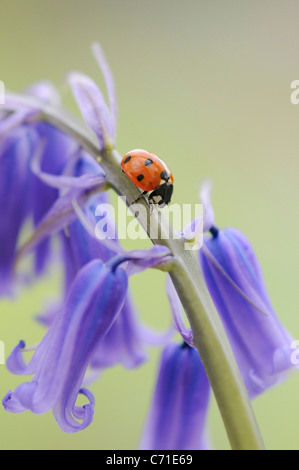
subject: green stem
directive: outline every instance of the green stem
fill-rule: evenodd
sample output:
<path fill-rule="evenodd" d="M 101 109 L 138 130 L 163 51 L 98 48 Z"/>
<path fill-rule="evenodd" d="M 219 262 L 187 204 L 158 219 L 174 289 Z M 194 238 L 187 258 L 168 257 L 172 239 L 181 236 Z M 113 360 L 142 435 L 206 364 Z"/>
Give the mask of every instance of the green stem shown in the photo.
<path fill-rule="evenodd" d="M 264 447 L 248 396 L 223 326 L 207 289 L 199 264 L 192 251 L 185 250 L 184 243 L 175 236 L 172 226 L 162 213 L 156 210 L 150 211 L 147 203 L 141 198 L 140 202 L 145 210 L 135 215 L 140 223 L 150 236 L 152 228 L 157 235 L 151 242 L 167 246 L 174 256 L 174 260 L 169 267 L 169 272 L 191 326 L 194 339 L 194 343 L 198 350 L 212 387 L 231 445 L 233 450 L 260 450 Z M 101 161 L 101 165 L 106 173 L 108 182 L 120 196 L 125 196 L 128 206 L 138 197 L 139 191 L 120 169 L 121 156 L 114 148 L 101 153 L 96 138 L 83 124 L 64 110 L 59 110 L 42 104 L 31 98 L 22 97 L 24 104 L 40 110 L 39 118 L 51 124 L 70 135 L 79 142 L 81 146 L 97 159 Z"/>

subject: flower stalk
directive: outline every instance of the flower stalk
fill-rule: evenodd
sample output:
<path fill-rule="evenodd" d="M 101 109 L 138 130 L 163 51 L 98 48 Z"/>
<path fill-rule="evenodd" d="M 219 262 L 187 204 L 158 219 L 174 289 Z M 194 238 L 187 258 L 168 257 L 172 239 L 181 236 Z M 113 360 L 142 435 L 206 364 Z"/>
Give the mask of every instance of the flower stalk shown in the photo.
<path fill-rule="evenodd" d="M 6 107 L 9 111 L 15 111 L 14 102 L 18 103 L 18 111 L 22 100 L 25 108 L 30 108 L 37 111 L 28 119 L 39 121 L 45 121 L 71 136 L 100 163 L 106 174 L 107 181 L 117 194 L 126 198 L 127 204 L 149 236 L 153 233 L 158 234 L 155 239 L 150 238 L 154 244 L 166 246 L 172 252 L 173 260 L 166 266 L 187 316 L 193 333 L 194 344 L 198 350 L 217 402 L 227 433 L 232 449 L 237 450 L 263 450 L 263 443 L 246 390 L 228 340 L 222 324 L 207 288 L 197 260 L 192 251 L 185 250 L 183 241 L 176 237 L 172 226 L 161 212 L 150 208 L 146 201 L 142 198 L 137 202 L 143 206 L 144 210 L 135 213 L 133 203 L 139 195 L 139 191 L 120 169 L 121 156 L 116 149 L 108 145 L 104 151 L 101 150 L 95 135 L 90 132 L 88 128 L 74 116 L 63 109 L 59 109 L 40 102 L 34 98 L 10 94 L 10 100 Z"/>

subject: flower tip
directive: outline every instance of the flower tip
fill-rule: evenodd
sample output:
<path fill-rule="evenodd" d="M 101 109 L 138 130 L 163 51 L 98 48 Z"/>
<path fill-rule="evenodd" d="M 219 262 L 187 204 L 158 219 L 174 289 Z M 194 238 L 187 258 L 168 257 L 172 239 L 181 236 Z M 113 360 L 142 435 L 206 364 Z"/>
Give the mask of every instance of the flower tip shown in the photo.
<path fill-rule="evenodd" d="M 95 58 L 101 58 L 103 60 L 105 56 L 104 55 L 103 49 L 101 45 L 98 41 L 93 41 L 91 44 L 91 50 Z"/>
<path fill-rule="evenodd" d="M 208 179 L 203 179 L 200 184 L 199 197 L 201 200 L 204 195 L 209 195 L 209 197 L 211 193 L 213 188 L 213 181 L 207 178 Z"/>
<path fill-rule="evenodd" d="M 18 345 L 17 348 L 20 349 L 25 349 L 26 345 L 25 341 L 24 340 L 20 340 Z"/>
<path fill-rule="evenodd" d="M 68 72 L 65 76 L 65 78 L 66 82 L 72 85 L 74 83 L 76 83 L 84 80 L 84 75 L 80 72 L 76 70 L 72 70 L 74 71 Z"/>
<path fill-rule="evenodd" d="M 6 394 L 2 400 L 2 404 L 5 410 L 6 410 L 8 406 L 7 407 L 7 403 L 11 400 L 12 396 L 12 392 L 10 389 Z"/>
<path fill-rule="evenodd" d="M 203 216 L 204 224 L 203 228 L 204 232 L 206 232 L 210 230 L 210 229 L 214 224 L 214 213 L 211 201 L 211 194 L 213 186 L 213 184 L 211 180 L 203 180 L 200 186 L 199 195 L 200 202 L 202 203 L 203 207 Z"/>

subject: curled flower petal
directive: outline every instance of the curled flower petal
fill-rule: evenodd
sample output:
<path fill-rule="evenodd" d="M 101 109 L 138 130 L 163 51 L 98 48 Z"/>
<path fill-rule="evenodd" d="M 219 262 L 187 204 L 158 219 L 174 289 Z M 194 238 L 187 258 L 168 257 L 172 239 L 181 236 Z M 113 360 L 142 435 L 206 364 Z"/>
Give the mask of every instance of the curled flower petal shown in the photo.
<path fill-rule="evenodd" d="M 25 110 L 21 110 L 10 114 L 0 121 L 0 159 L 3 154 L 7 149 L 11 143 L 15 142 L 15 134 L 10 131 L 15 130 L 27 120 L 36 116 L 38 111 L 25 108 Z"/>
<path fill-rule="evenodd" d="M 61 174 L 71 148 L 79 146 L 74 140 L 46 122 L 39 122 L 37 118 L 43 103 L 57 104 L 60 100 L 58 92 L 50 82 L 37 82 L 25 91 L 26 95 L 19 96 L 7 92 L 6 97 L 5 108 L 14 112 L 5 114 L 0 123 L 0 160 L 3 160 L 8 152 L 12 152 L 16 142 L 22 140 L 22 133 L 28 135 L 30 139 L 30 145 L 27 156 L 21 154 L 19 165 L 26 165 L 26 171 L 22 173 L 28 175 L 28 186 L 26 190 L 18 185 L 18 181 L 12 180 L 18 189 L 15 196 L 18 200 L 19 208 L 27 207 L 26 219 L 32 216 L 34 226 L 38 225 L 58 196 L 58 191 L 44 184 L 41 180 L 31 173 L 31 166 L 32 158 L 43 143 L 40 159 L 40 166 L 43 172 L 53 175 Z M 49 239 L 45 240 L 35 249 L 35 259 L 34 274 L 39 275 L 43 273 L 49 261 L 51 253 Z M 16 162 L 11 159 L 12 171 L 15 171 Z M 7 170 L 5 175 L 3 171 L 3 178 L 11 178 Z M 14 219 L 19 218 L 16 213 Z"/>
<path fill-rule="evenodd" d="M 20 409 L 29 409 L 35 413 L 44 413 L 52 409 L 55 417 L 61 428 L 67 432 L 74 432 L 84 429 L 92 421 L 93 407 L 93 400 L 90 394 L 80 389 L 87 368 L 99 341 L 105 336 L 115 321 L 124 303 L 127 291 L 127 277 L 123 269 L 119 268 L 112 270 L 99 261 L 95 260 L 83 267 L 74 281 L 62 310 L 55 318 L 41 343 L 37 347 L 32 358 L 26 367 L 21 364 L 20 371 L 22 375 L 34 374 L 32 381 L 21 384 L 16 389 L 4 403 L 6 411 L 16 412 L 18 402 Z M 90 403 L 81 409 L 76 406 L 76 400 L 79 392 L 89 396 Z M 15 365 L 18 361 L 14 359 L 10 363 Z"/>
<path fill-rule="evenodd" d="M 150 410 L 145 426 L 141 442 L 141 449 L 148 450 L 201 450 L 208 449 L 204 431 L 210 396 L 210 385 L 202 364 L 197 350 L 189 347 L 185 344 L 181 345 L 171 343 L 163 350 L 158 377 Z"/>
<path fill-rule="evenodd" d="M 160 245 L 156 245 L 151 248 L 144 250 L 133 250 L 129 252 L 129 256 L 125 254 L 124 255 L 120 255 L 119 259 L 123 259 L 123 262 L 126 262 L 125 258 L 128 257 L 128 263 L 124 266 L 129 276 L 139 273 L 147 269 L 169 263 L 173 260 L 173 256 L 168 248 L 164 246 Z M 116 262 L 112 259 L 112 263 Z"/>

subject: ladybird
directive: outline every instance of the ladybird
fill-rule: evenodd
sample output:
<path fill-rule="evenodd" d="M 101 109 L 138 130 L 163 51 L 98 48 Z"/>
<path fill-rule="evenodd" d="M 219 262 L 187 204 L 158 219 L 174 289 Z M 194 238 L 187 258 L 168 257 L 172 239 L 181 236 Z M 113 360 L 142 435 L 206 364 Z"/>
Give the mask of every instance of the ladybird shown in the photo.
<path fill-rule="evenodd" d="M 135 149 L 125 155 L 122 160 L 121 163 L 122 170 L 138 188 L 142 189 L 143 193 L 139 196 L 146 194 L 151 191 L 151 193 L 148 199 L 149 203 L 159 205 L 161 208 L 170 203 L 173 192 L 173 176 L 166 164 L 159 157 L 152 153 L 141 149 Z"/>

